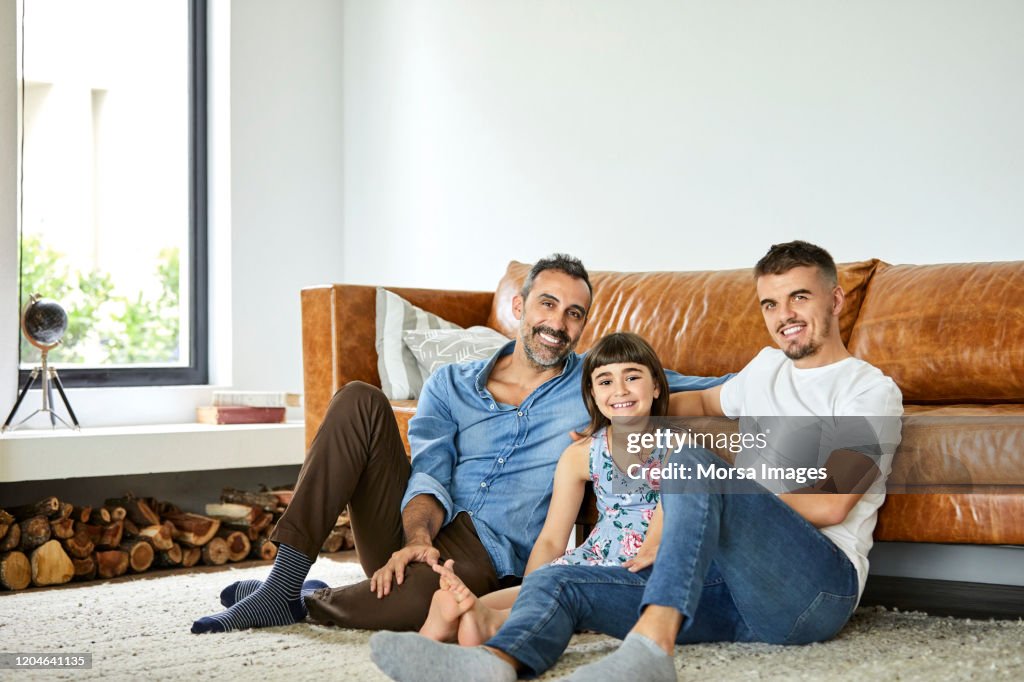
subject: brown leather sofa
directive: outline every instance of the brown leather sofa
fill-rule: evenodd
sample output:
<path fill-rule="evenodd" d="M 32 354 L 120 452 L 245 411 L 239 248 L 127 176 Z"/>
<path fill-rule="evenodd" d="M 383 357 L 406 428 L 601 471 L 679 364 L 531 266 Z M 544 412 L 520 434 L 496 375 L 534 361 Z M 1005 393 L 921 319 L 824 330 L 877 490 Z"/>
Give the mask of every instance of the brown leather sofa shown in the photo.
<path fill-rule="evenodd" d="M 875 539 L 890 541 L 1024 545 L 1024 262 L 928 265 L 894 265 L 874 260 L 839 265 L 840 282 L 848 296 L 839 320 L 842 337 L 852 353 L 874 364 L 896 381 L 903 393 L 905 408 L 903 436 L 890 479 L 890 494 L 880 513 Z M 619 330 L 636 331 L 651 342 L 667 367 L 692 375 L 719 375 L 740 370 L 762 347 L 772 344 L 758 309 L 751 272 L 747 270 L 635 273 L 591 272 L 595 295 L 591 317 L 577 350 L 584 351 L 604 334 Z M 307 443 L 313 438 L 332 394 L 351 379 L 380 385 L 374 346 L 375 287 L 336 284 L 302 290 L 303 347 Z M 494 292 L 391 288 L 412 303 L 465 327 L 484 324 L 513 337 L 516 327 L 510 304 L 530 266 L 513 261 Z M 404 435 L 416 401 L 395 401 L 394 408 Z"/>

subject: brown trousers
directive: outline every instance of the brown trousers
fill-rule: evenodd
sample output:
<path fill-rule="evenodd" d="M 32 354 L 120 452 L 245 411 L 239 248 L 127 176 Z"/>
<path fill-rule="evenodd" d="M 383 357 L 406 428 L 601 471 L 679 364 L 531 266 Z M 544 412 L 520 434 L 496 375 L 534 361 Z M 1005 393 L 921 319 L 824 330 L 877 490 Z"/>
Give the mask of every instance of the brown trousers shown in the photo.
<path fill-rule="evenodd" d="M 300 472 L 292 501 L 269 537 L 275 542 L 287 544 L 314 560 L 342 510 L 348 507 L 359 560 L 368 578 L 404 545 L 401 506 L 411 469 L 390 403 L 379 389 L 363 382 L 351 382 L 335 394 Z M 305 599 L 311 619 L 322 624 L 365 629 L 416 630 L 424 623 L 433 593 L 439 588 L 439 576 L 426 564 L 416 563 L 408 565 L 402 586 L 392 585 L 391 594 L 380 599 L 369 589 L 369 579 L 347 587 L 321 589 Z M 444 559 L 455 559 L 455 572 L 475 594 L 481 595 L 502 587 L 468 514 L 460 514 L 440 531 L 433 543 Z"/>

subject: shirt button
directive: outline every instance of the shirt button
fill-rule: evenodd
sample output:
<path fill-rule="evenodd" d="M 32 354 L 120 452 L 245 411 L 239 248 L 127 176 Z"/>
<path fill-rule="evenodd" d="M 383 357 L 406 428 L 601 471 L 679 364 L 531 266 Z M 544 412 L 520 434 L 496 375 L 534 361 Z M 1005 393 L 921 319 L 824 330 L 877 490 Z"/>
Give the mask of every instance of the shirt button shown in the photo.
<path fill-rule="evenodd" d="M 482 488 L 486 488 L 487 487 L 487 483 L 485 482 L 481 482 L 481 484 L 480 484 Z"/>
<path fill-rule="evenodd" d="M 491 403 L 493 404 L 490 404 L 490 409 L 493 410 L 495 409 L 495 404 Z"/>
<path fill-rule="evenodd" d="M 521 411 L 517 413 L 519 417 L 523 417 L 524 415 L 525 414 Z"/>
<path fill-rule="evenodd" d="M 468 513 L 470 517 L 474 516 L 474 512 L 473 511 L 469 511 Z"/>
<path fill-rule="evenodd" d="M 505 458 L 499 458 L 498 461 L 499 464 L 503 464 L 505 460 L 503 459 Z"/>

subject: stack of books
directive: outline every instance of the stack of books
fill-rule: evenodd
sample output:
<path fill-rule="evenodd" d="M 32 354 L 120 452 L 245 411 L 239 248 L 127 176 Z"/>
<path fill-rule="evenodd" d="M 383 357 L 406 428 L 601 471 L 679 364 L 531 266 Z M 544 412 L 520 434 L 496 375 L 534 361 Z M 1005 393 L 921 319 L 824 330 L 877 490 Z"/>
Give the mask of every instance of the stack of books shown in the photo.
<path fill-rule="evenodd" d="M 302 407 L 302 395 L 295 393 L 256 391 L 213 391 L 212 405 L 197 407 L 197 422 L 205 424 L 244 424 L 285 423 L 287 407 Z"/>

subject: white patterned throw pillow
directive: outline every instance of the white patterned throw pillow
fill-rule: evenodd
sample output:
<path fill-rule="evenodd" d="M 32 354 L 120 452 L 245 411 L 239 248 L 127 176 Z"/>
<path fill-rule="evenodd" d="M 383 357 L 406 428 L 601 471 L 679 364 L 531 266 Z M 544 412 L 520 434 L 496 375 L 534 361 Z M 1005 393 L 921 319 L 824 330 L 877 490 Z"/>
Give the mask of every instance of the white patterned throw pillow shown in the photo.
<path fill-rule="evenodd" d="M 376 288 L 376 335 L 375 344 L 378 356 L 378 368 L 382 389 L 386 396 L 393 400 L 417 398 L 425 379 L 413 354 L 403 341 L 403 332 L 414 330 L 461 329 L 461 327 L 410 303 L 398 295 L 383 288 Z"/>
<path fill-rule="evenodd" d="M 403 340 L 406 346 L 417 359 L 423 382 L 438 368 L 448 364 L 489 358 L 510 340 L 502 334 L 486 326 L 475 326 L 467 329 L 427 330 L 403 331 Z"/>

